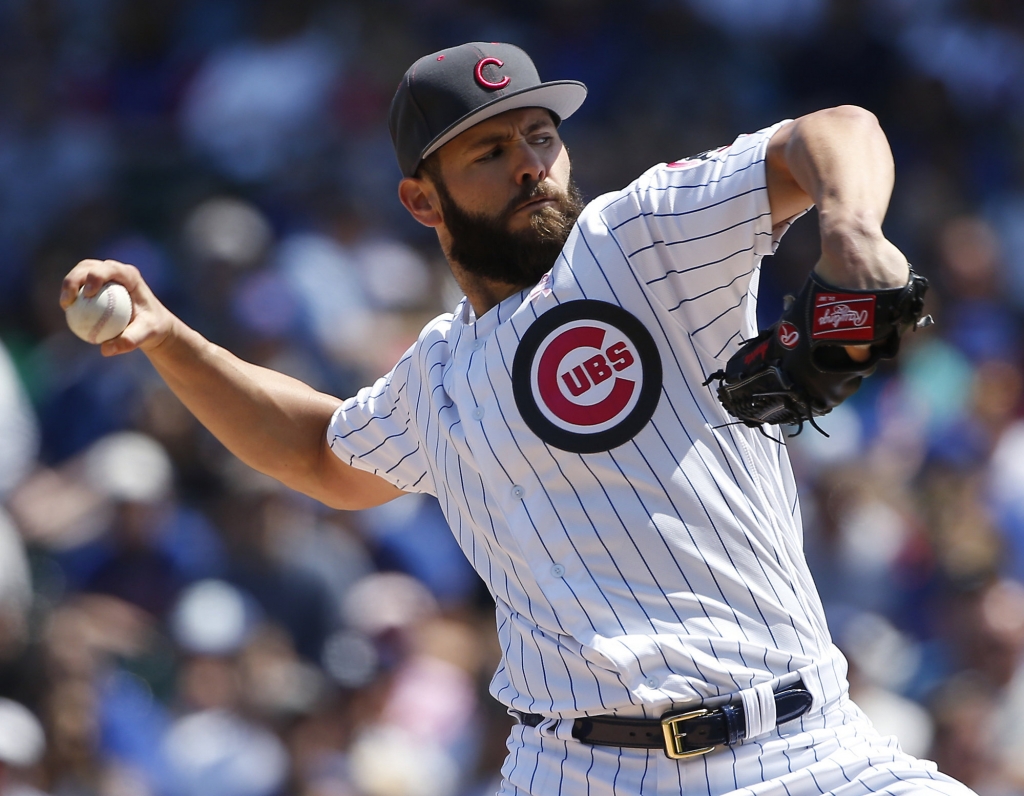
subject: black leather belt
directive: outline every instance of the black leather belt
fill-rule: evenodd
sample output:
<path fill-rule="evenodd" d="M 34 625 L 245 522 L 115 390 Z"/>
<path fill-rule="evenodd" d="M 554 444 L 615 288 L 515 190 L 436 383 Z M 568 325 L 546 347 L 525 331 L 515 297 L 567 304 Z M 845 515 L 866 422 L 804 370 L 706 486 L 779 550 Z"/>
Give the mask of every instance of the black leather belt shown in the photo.
<path fill-rule="evenodd" d="M 659 719 L 639 719 L 609 716 L 592 716 L 576 718 L 571 735 L 581 742 L 596 745 L 635 748 L 662 749 L 671 758 L 676 759 L 704 755 L 720 745 L 732 745 L 744 739 L 747 726 L 743 704 L 727 704 L 715 708 L 668 712 Z M 778 725 L 790 721 L 803 715 L 810 708 L 813 698 L 801 682 L 774 693 Z M 548 717 L 537 714 L 527 714 L 514 711 L 513 716 L 526 726 L 536 727 Z"/>

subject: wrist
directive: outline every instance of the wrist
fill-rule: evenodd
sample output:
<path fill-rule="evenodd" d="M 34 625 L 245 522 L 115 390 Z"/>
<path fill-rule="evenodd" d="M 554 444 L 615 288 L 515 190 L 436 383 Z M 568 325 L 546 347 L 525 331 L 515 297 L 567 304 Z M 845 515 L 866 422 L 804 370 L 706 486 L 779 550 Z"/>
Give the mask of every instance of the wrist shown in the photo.
<path fill-rule="evenodd" d="M 814 270 L 827 282 L 838 287 L 861 289 L 878 289 L 900 287 L 906 284 L 909 278 L 909 266 L 906 258 L 899 249 L 886 239 L 879 224 L 871 218 L 831 214 L 819 219 L 821 238 L 821 257 Z"/>
<path fill-rule="evenodd" d="M 158 360 L 172 360 L 182 355 L 183 349 L 195 349 L 197 341 L 189 338 L 194 337 L 202 339 L 197 333 L 172 314 L 168 313 L 169 317 L 166 322 L 165 328 L 161 329 L 158 327 L 138 346 L 155 365 Z"/>
<path fill-rule="evenodd" d="M 845 262 L 855 262 L 868 256 L 872 250 L 885 240 L 880 223 L 866 214 L 858 214 L 831 212 L 819 209 L 819 229 L 823 254 L 833 259 Z"/>

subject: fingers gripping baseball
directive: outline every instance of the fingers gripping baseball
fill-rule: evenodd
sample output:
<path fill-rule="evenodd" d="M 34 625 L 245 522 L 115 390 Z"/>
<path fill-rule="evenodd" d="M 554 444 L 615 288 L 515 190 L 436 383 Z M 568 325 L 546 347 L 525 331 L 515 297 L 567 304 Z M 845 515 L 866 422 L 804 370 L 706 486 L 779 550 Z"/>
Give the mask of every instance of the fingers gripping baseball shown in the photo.
<path fill-rule="evenodd" d="M 132 302 L 132 316 L 128 325 L 120 335 L 103 343 L 100 350 L 103 355 L 110 356 L 126 353 L 136 349 L 150 350 L 161 344 L 170 332 L 173 324 L 174 316 L 159 302 L 134 266 L 111 260 L 98 260 L 88 259 L 80 262 L 68 273 L 63 282 L 60 297 L 60 306 L 65 310 L 75 301 L 81 290 L 83 296 L 89 298 L 95 296 L 106 283 L 111 282 L 123 285 L 127 289 Z"/>

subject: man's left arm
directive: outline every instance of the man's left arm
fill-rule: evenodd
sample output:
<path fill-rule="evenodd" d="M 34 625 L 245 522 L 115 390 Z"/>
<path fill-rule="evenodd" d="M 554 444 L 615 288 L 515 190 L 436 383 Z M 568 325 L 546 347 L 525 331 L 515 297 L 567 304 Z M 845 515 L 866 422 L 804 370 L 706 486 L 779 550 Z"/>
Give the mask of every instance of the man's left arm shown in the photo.
<path fill-rule="evenodd" d="M 813 204 L 818 208 L 822 253 L 801 292 L 785 308 L 779 321 L 743 344 L 722 369 L 708 377 L 707 384 L 719 380 L 718 396 L 727 412 L 747 425 L 802 423 L 827 413 L 857 390 L 863 378 L 871 374 L 878 359 L 895 357 L 903 332 L 931 322 L 922 314 L 927 281 L 912 273 L 906 258 L 881 232 L 894 182 L 894 165 L 889 145 L 874 116 L 860 108 L 845 106 L 809 114 L 778 129 L 769 142 L 766 155 L 766 179 L 772 224 L 780 224 Z"/>
<path fill-rule="evenodd" d="M 909 272 L 906 257 L 882 235 L 882 225 L 894 184 L 894 164 L 889 144 L 874 115 L 858 106 L 841 106 L 806 115 L 779 129 L 769 143 L 766 162 L 767 184 L 773 224 L 777 224 L 804 210 L 812 203 L 817 207 L 822 250 L 821 258 L 813 269 L 823 280 L 838 287 L 868 289 L 900 287 L 907 283 Z"/>

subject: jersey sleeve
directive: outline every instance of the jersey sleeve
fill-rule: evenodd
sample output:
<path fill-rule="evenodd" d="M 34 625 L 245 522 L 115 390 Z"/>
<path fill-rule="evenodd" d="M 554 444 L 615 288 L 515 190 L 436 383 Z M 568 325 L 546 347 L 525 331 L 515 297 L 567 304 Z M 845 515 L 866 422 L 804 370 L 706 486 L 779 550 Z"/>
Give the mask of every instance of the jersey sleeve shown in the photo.
<path fill-rule="evenodd" d="M 765 161 L 769 139 L 786 121 L 755 133 L 738 137 L 731 145 L 672 163 L 661 164 L 644 173 L 625 193 L 615 212 L 621 218 L 609 219 L 634 271 L 657 301 L 686 329 L 699 350 L 712 359 L 725 361 L 743 340 L 756 335 L 756 298 L 761 257 L 772 254 L 793 218 L 773 229 L 767 190 Z"/>
<path fill-rule="evenodd" d="M 408 404 L 409 382 L 415 362 L 414 345 L 387 375 L 347 400 L 335 411 L 327 431 L 327 440 L 330 448 L 344 463 L 379 476 L 403 491 L 433 494 L 433 481 L 429 474 L 427 460 Z"/>

